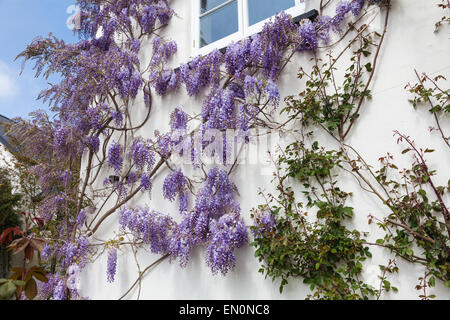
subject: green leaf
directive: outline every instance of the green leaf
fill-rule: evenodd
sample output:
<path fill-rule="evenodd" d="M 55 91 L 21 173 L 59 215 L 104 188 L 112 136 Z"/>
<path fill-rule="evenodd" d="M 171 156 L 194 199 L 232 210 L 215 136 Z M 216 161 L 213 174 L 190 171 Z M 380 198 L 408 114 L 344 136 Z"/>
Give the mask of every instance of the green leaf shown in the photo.
<path fill-rule="evenodd" d="M 0 295 L 3 299 L 7 300 L 11 299 L 14 294 L 16 290 L 16 286 L 11 282 L 13 281 L 9 281 L 5 283 L 0 287 Z"/>
<path fill-rule="evenodd" d="M 390 282 L 386 280 L 383 280 L 383 284 L 385 289 L 387 290 L 385 291 L 389 291 L 390 289 Z"/>
<path fill-rule="evenodd" d="M 432 275 L 432 278 L 431 276 L 428 282 L 429 286 L 434 287 L 435 285 L 435 279 Z"/>
<path fill-rule="evenodd" d="M 13 280 L 12 282 L 17 286 L 25 286 L 26 282 L 25 284 L 25 281 L 19 280 Z"/>

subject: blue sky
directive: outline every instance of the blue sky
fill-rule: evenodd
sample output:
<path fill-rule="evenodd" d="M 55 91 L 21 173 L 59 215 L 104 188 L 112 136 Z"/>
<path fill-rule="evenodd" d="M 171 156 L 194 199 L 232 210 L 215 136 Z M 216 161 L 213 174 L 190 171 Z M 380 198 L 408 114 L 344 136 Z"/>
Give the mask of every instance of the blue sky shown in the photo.
<path fill-rule="evenodd" d="M 38 36 L 47 36 L 50 32 L 57 37 L 67 42 L 76 42 L 76 37 L 67 25 L 67 21 L 74 12 L 72 7 L 76 0 L 0 0 L 0 113 L 8 118 L 21 117 L 28 117 L 29 113 L 37 109 L 43 109 L 48 110 L 48 106 L 36 98 L 39 92 L 47 87 L 47 80 L 34 78 L 33 63 L 28 63 L 23 73 L 19 76 L 22 60 L 13 61 L 17 54 L 24 50 L 31 41 Z"/>

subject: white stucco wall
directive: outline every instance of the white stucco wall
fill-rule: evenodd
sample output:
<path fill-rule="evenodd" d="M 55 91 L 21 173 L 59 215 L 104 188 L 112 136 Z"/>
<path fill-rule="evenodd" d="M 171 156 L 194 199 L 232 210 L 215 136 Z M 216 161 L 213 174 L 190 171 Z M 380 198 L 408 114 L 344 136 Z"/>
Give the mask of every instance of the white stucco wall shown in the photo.
<path fill-rule="evenodd" d="M 3 144 L 0 143 L 0 167 L 7 168 L 12 168 L 12 155 Z"/>
<path fill-rule="evenodd" d="M 436 5 L 438 1 L 422 0 L 393 0 L 388 30 L 371 88 L 374 99 L 365 103 L 360 117 L 348 139 L 349 143 L 356 147 L 370 164 L 377 166 L 377 159 L 388 151 L 393 154 L 399 167 L 407 167 L 409 158 L 400 154 L 404 148 L 396 143 L 392 131 L 396 129 L 412 137 L 419 146 L 433 148 L 436 152 L 428 156 L 430 166 L 437 170 L 436 182 L 444 186 L 449 177 L 450 152 L 437 133 L 430 133 L 428 127 L 434 124 L 433 116 L 424 108 L 414 111 L 408 100 L 408 94 L 404 88 L 407 83 L 416 81 L 414 71 L 425 72 L 432 76 L 440 74 L 450 78 L 450 43 L 448 37 L 449 27 L 445 25 L 439 33 L 433 33 L 434 23 L 440 19 L 442 12 Z M 253 255 L 253 248 L 246 247 L 237 251 L 237 268 L 225 277 L 212 275 L 203 258 L 203 251 L 200 247 L 192 252 L 191 259 L 186 269 L 181 269 L 176 261 L 170 263 L 167 259 L 147 273 L 143 280 L 141 298 L 148 299 L 302 299 L 311 291 L 298 280 L 291 280 L 283 294 L 279 294 L 279 283 L 264 278 L 258 271 L 260 265 Z M 81 293 L 93 299 L 118 299 L 138 277 L 133 255 L 128 247 L 119 252 L 116 280 L 112 285 L 106 282 L 106 253 L 85 269 L 82 274 Z M 247 224 L 251 224 L 250 209 L 264 202 L 258 195 L 258 188 L 273 190 L 269 168 L 261 165 L 242 165 L 230 176 L 239 188 L 242 215 Z M 167 130 L 170 111 L 182 104 L 189 113 L 199 113 L 201 109 L 201 98 L 189 98 L 182 89 L 179 94 L 160 98 L 155 95 L 150 122 L 137 134 L 146 137 L 153 136 L 154 129 Z M 370 232 L 370 241 L 382 236 L 376 226 L 367 224 L 367 215 L 372 214 L 382 218 L 387 212 L 376 199 L 361 191 L 352 177 L 344 174 L 341 182 L 345 190 L 354 192 L 354 200 L 348 204 L 355 208 L 354 227 Z M 175 66 L 187 60 L 191 53 L 190 1 L 170 1 L 179 17 L 175 17 L 164 33 L 177 42 L 179 50 L 173 62 Z M 399 292 L 395 294 L 384 294 L 383 299 L 417 299 L 419 293 L 414 288 L 423 272 L 421 268 L 397 259 L 400 273 L 390 278 L 392 285 L 398 287 Z M 171 214 L 178 220 L 177 205 L 162 198 L 162 183 L 169 170 L 164 170 L 153 180 L 153 194 L 142 194 L 129 205 L 149 205 L 152 209 Z M 298 66 L 308 68 L 310 55 L 300 53 L 284 72 L 278 83 L 282 97 L 300 92 L 304 87 L 304 81 L 296 78 Z M 378 265 L 385 264 L 392 255 L 386 250 L 372 247 L 373 258 L 365 262 L 365 279 L 375 286 L 379 272 Z M 118 215 L 108 218 L 98 231 L 95 237 L 105 240 L 113 237 L 118 228 Z M 159 257 L 141 249 L 138 256 L 142 270 Z M 136 101 L 133 115 L 137 120 L 145 116 L 142 94 Z M 435 289 L 430 290 L 442 299 L 450 299 L 450 291 L 438 282 Z M 317 8 L 320 0 L 306 0 L 306 10 Z M 151 44 L 141 50 L 144 61 L 151 53 Z M 450 132 L 449 123 L 447 119 L 441 123 L 445 131 Z M 126 298 L 134 300 L 137 296 L 136 289 Z M 382 25 L 380 20 L 375 22 L 375 27 Z"/>

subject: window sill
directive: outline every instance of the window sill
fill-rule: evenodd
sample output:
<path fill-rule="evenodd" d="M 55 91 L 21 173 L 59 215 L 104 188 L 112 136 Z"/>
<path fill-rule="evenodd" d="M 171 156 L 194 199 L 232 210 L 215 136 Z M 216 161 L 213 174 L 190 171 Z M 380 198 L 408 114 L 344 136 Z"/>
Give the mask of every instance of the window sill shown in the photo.
<path fill-rule="evenodd" d="M 201 55 L 205 56 L 214 50 L 214 49 L 219 48 L 219 51 L 224 54 L 226 52 L 228 45 L 234 41 L 239 41 L 248 37 L 254 34 L 258 34 L 262 32 L 262 27 L 259 31 L 255 32 L 244 37 L 238 37 L 238 34 L 234 34 L 222 39 L 200 49 L 202 50 L 197 50 L 197 54 L 195 56 Z M 314 21 L 319 14 L 316 8 L 305 13 L 300 14 L 292 17 L 295 24 L 299 24 L 302 19 L 308 19 Z M 179 71 L 179 66 L 174 69 L 175 73 Z M 267 20 L 261 21 L 262 25 L 270 19 L 265 19 Z M 190 61 L 194 58 L 190 56 L 189 61 Z M 188 64 L 189 66 L 189 62 L 185 62 Z"/>

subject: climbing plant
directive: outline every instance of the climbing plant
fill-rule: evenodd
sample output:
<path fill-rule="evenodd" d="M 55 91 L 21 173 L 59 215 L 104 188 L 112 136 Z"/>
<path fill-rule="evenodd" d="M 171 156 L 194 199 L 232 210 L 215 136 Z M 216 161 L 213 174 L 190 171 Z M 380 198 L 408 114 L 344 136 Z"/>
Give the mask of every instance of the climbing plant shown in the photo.
<path fill-rule="evenodd" d="M 239 265 L 234 252 L 251 241 L 260 260 L 268 262 L 261 269 L 273 278 L 282 278 L 281 289 L 293 275 L 303 277 L 313 292 L 310 298 L 341 299 L 379 298 L 383 291 L 395 290 L 388 281 L 388 273 L 397 272 L 394 260 L 381 268 L 379 288 L 375 289 L 361 279 L 362 264 L 371 254 L 364 234 L 347 226 L 355 211 L 345 203 L 352 194 L 338 187 L 338 176 L 343 169 L 351 172 L 365 183 L 368 166 L 361 158 L 352 158 L 355 149 L 346 144 L 346 139 L 371 95 L 369 88 L 375 72 L 380 49 L 387 31 L 390 0 L 321 2 L 319 16 L 312 20 L 304 19 L 297 23 L 288 15 L 282 12 L 265 25 L 260 33 L 229 45 L 225 51 L 216 50 L 175 67 L 171 60 L 177 52 L 177 44 L 163 32 L 176 14 L 167 0 L 78 0 L 80 25 L 78 42 L 70 44 L 51 36 L 36 39 L 17 57 L 25 62 L 35 61 L 36 76 L 47 78 L 56 73 L 62 81 L 51 85 L 39 95 L 56 115 L 53 119 L 43 111 L 33 112 L 31 120 L 15 119 L 9 133 L 21 143 L 20 156 L 26 177 L 36 182 L 35 214 L 42 222 L 31 237 L 37 237 L 44 245 L 37 246 L 46 278 L 37 284 L 38 299 L 83 299 L 77 289 L 81 270 L 101 256 L 107 254 L 106 282 L 117 281 L 118 251 L 131 252 L 136 262 L 137 279 L 120 298 L 125 298 L 136 289 L 139 299 L 143 277 L 162 260 L 177 261 L 182 268 L 187 267 L 193 248 L 203 249 L 205 262 L 213 274 L 225 275 Z M 279 196 L 269 196 L 266 203 L 254 211 L 255 226 L 251 227 L 254 240 L 248 234 L 239 203 L 239 187 L 231 179 L 238 165 L 239 153 L 233 152 L 236 143 L 246 146 L 253 140 L 252 129 L 266 128 L 287 132 L 289 126 L 299 121 L 302 129 L 293 131 L 301 137 L 276 159 Z M 307 79 L 305 88 L 298 97 L 289 97 L 282 103 L 277 83 L 283 71 L 292 66 L 295 55 L 313 56 L 313 71 L 300 70 L 299 77 Z M 162 206 L 150 201 L 144 206 L 132 205 L 139 195 L 158 193 L 167 201 L 177 203 L 177 216 L 161 211 Z M 311 139 L 315 125 L 332 135 L 339 148 L 329 151 Z M 155 108 L 165 108 L 170 115 L 166 128 L 147 133 Z M 189 113 L 183 106 L 168 106 L 164 97 L 182 93 L 199 106 Z M 385 16 L 383 32 L 368 31 L 370 23 L 363 23 L 374 12 Z M 351 53 L 350 63 L 341 82 L 337 81 L 335 73 L 337 63 Z M 140 265 L 137 252 L 144 249 L 159 257 L 143 269 Z M 319 57 L 319 47 L 335 48 L 344 38 L 349 40 L 340 53 Z M 291 187 L 283 184 L 291 178 L 301 185 L 305 201 L 300 203 Z M 106 221 L 118 221 L 117 232 L 110 236 L 102 234 Z M 393 238 L 385 240 L 389 248 L 399 247 Z M 152 184 L 161 178 L 162 190 L 156 190 Z M 316 212 L 316 220 L 307 219 L 307 211 Z M 288 116 L 284 123 L 279 120 L 279 114 Z M 323 15 L 327 8 L 333 12 L 332 16 Z M 439 254 L 433 254 L 434 259 L 443 260 Z M 373 194 L 378 190 L 369 184 Z M 383 201 L 391 209 L 395 205 Z"/>
<path fill-rule="evenodd" d="M 306 78 L 305 88 L 299 95 L 286 98 L 287 107 L 281 110 L 289 115 L 287 122 L 301 123 L 302 127 L 295 142 L 282 150 L 275 163 L 277 170 L 274 181 L 277 186 L 278 195 L 260 193 L 266 201 L 252 212 L 255 224 L 252 228 L 256 240 L 251 244 L 256 248 L 255 255 L 263 264 L 260 272 L 280 282 L 280 292 L 291 278 L 301 278 L 313 293 L 307 297 L 319 299 L 355 299 L 380 298 L 382 292 L 399 290 L 392 286 L 387 276 L 399 271 L 394 259 L 390 259 L 387 265 L 380 265 L 379 288 L 372 287 L 362 281 L 363 261 L 371 257 L 370 246 L 380 246 L 386 248 L 396 256 L 424 267 L 424 273 L 416 287 L 422 299 L 435 298 L 427 292 L 427 288 L 435 286 L 436 279 L 440 279 L 447 288 L 450 284 L 448 278 L 449 214 L 445 199 L 449 191 L 449 186 L 437 186 L 433 179 L 437 173 L 427 165 L 426 155 L 435 150 L 418 148 L 411 138 L 397 131 L 393 132 L 399 144 L 407 144 L 402 154 L 413 154 L 412 167 L 400 171 L 393 161 L 393 156 L 389 153 L 379 159 L 381 167 L 376 171 L 346 139 L 371 95 L 369 88 L 376 68 L 378 55 L 386 30 L 389 15 L 387 13 L 383 33 L 364 34 L 360 32 L 355 40 L 349 43 L 353 46 L 350 66 L 346 70 L 340 83 L 335 73 L 336 58 L 329 54 L 326 63 L 316 57 L 311 73 L 300 70 L 299 78 Z M 353 218 L 354 208 L 345 206 L 345 202 L 353 193 L 343 191 L 339 186 L 338 177 L 350 173 L 357 181 L 362 190 L 375 196 L 387 211 L 387 218 L 378 218 L 368 213 L 369 225 L 374 221 L 385 232 L 385 236 L 374 243 L 367 241 L 363 232 L 348 229 L 342 222 Z M 430 127 L 430 131 L 438 131 L 448 147 L 448 140 L 440 123 L 441 116 L 448 114 L 449 91 L 442 88 L 436 83 L 444 77 L 420 76 L 416 73 L 419 83 L 406 87 L 414 96 L 410 101 L 414 107 L 425 104 L 429 105 L 438 127 Z M 337 149 L 324 149 L 315 138 L 320 131 L 325 131 L 336 144 Z M 424 86 L 427 81 L 431 83 L 430 89 Z M 311 210 L 315 215 L 315 219 L 311 218 Z"/>

